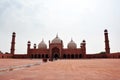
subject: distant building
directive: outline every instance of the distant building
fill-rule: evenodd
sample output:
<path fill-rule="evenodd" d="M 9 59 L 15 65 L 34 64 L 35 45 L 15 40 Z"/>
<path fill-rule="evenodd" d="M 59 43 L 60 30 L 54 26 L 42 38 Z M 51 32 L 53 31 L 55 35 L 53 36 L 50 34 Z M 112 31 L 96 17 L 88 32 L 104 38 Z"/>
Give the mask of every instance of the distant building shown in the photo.
<path fill-rule="evenodd" d="M 75 58 L 86 58 L 86 44 L 84 39 L 80 46 L 80 48 L 77 48 L 77 46 L 75 42 L 71 39 L 72 40 L 68 43 L 67 48 L 63 48 L 63 42 L 58 36 L 57 34 L 56 37 L 51 41 L 49 41 L 49 48 L 47 48 L 47 46 L 44 41 L 43 39 L 39 44 L 37 49 L 36 46 L 36 44 L 34 44 L 34 48 L 29 47 L 31 46 L 30 40 L 29 42 L 28 40 L 28 44 L 27 53 L 29 58 L 45 58 L 56 59 L 60 58 L 60 59 Z"/>
<path fill-rule="evenodd" d="M 105 42 L 105 53 L 103 54 L 86 54 L 86 42 L 84 39 L 80 45 L 80 46 L 78 49 L 76 44 L 73 40 L 72 38 L 71 41 L 68 43 L 67 48 L 63 48 L 63 42 L 58 36 L 57 34 L 56 36 L 51 42 L 49 39 L 49 48 L 47 48 L 47 46 L 45 42 L 44 41 L 43 39 L 38 45 L 38 48 L 35 43 L 32 49 L 31 47 L 31 43 L 32 42 L 28 41 L 27 48 L 27 54 L 15 54 L 15 41 L 16 33 L 14 32 L 13 31 L 12 38 L 10 53 L 8 54 L 0 54 L 0 58 L 47 58 L 51 60 L 56 59 L 74 59 L 89 58 L 120 58 L 120 53 L 118 53 L 110 54 L 110 49 L 109 42 L 108 33 L 107 29 L 104 30 Z"/>

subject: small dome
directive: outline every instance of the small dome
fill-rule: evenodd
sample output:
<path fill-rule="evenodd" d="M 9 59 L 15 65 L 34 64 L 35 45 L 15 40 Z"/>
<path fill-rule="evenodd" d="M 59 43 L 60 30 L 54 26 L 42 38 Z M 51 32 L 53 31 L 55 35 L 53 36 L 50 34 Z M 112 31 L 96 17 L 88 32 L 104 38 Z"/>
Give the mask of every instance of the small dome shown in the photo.
<path fill-rule="evenodd" d="M 70 49 L 76 49 L 77 47 L 76 43 L 71 39 L 72 40 L 68 43 L 67 47 Z"/>
<path fill-rule="evenodd" d="M 43 39 L 39 44 L 38 47 L 38 49 L 47 49 L 47 45 L 45 43 Z"/>
<path fill-rule="evenodd" d="M 16 34 L 14 31 L 13 34 Z"/>
<path fill-rule="evenodd" d="M 84 41 L 83 39 L 83 43 L 86 43 L 85 39 Z"/>
<path fill-rule="evenodd" d="M 32 42 L 28 41 L 29 44 Z"/>
<path fill-rule="evenodd" d="M 106 34 L 108 32 L 106 28 L 104 31 Z"/>
<path fill-rule="evenodd" d="M 58 36 L 57 34 L 56 36 L 52 41 L 52 43 L 61 43 L 61 40 Z"/>

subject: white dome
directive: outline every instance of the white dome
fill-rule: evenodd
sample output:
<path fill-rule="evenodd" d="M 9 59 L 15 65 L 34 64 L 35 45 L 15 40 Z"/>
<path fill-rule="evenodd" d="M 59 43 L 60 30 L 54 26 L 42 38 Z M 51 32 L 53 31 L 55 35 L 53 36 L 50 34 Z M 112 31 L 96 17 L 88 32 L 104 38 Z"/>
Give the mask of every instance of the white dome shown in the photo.
<path fill-rule="evenodd" d="M 45 43 L 43 39 L 39 44 L 38 47 L 38 49 L 47 49 L 47 45 Z"/>
<path fill-rule="evenodd" d="M 57 34 L 56 36 L 52 41 L 52 43 L 61 43 L 61 40 L 58 36 Z"/>
<path fill-rule="evenodd" d="M 72 40 L 68 43 L 67 47 L 70 49 L 76 49 L 77 47 L 76 43 L 71 39 Z"/>

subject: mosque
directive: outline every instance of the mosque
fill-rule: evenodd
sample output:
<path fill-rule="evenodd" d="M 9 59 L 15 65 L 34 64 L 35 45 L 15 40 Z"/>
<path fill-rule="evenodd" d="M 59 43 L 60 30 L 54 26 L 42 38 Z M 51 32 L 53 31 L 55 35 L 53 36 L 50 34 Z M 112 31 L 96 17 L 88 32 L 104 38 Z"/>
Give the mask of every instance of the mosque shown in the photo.
<path fill-rule="evenodd" d="M 31 44 L 31 43 L 32 42 L 28 41 L 27 46 L 27 54 L 16 54 L 15 51 L 15 40 L 16 34 L 17 33 L 13 32 L 12 37 L 11 46 L 10 53 L 4 54 L 0 53 L 0 58 L 36 58 L 34 59 L 38 58 L 37 59 L 43 58 L 42 59 L 46 58 L 47 60 L 47 58 L 51 60 L 56 59 L 77 59 L 92 58 L 120 58 L 120 53 L 110 53 L 110 49 L 109 42 L 108 33 L 107 29 L 104 30 L 105 42 L 105 50 L 104 54 L 86 54 L 86 41 L 84 40 L 80 43 L 80 47 L 78 49 L 76 44 L 73 40 L 72 38 L 71 41 L 67 44 L 67 48 L 64 48 L 63 45 L 64 45 L 62 40 L 60 39 L 58 35 L 56 35 L 56 36 L 51 42 L 49 39 L 49 48 L 47 48 L 47 46 L 45 42 L 44 41 L 43 39 L 38 45 L 38 48 L 36 44 L 35 43 L 32 49 Z"/>
<path fill-rule="evenodd" d="M 80 48 L 77 48 L 77 46 L 75 42 L 71 39 L 71 40 L 68 44 L 66 49 L 64 48 L 63 47 L 63 42 L 58 36 L 57 34 L 56 37 L 51 41 L 49 41 L 49 49 L 47 49 L 47 45 L 45 43 L 43 39 L 39 44 L 37 49 L 36 46 L 36 44 L 34 44 L 34 48 L 32 50 L 30 47 L 30 40 L 28 43 L 28 51 L 27 49 L 28 53 L 26 53 L 30 56 L 28 57 L 35 58 L 51 58 L 55 59 L 60 58 L 85 58 L 86 54 L 85 40 L 83 40 L 83 42 L 81 44 Z"/>

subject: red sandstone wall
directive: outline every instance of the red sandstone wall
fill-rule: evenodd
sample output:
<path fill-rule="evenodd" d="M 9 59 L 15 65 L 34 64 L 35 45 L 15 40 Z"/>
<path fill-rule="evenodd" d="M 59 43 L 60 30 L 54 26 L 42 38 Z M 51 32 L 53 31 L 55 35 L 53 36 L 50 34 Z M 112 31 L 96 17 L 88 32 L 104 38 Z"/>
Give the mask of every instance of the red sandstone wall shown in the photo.
<path fill-rule="evenodd" d="M 86 58 L 106 58 L 107 57 L 106 54 L 88 54 L 87 53 Z"/>
<path fill-rule="evenodd" d="M 107 55 L 105 54 L 88 54 L 87 53 L 86 58 L 120 58 L 120 52 L 118 53 L 112 53 Z M 26 54 L 16 54 L 15 53 L 14 58 L 28 58 L 28 55 Z M 0 58 L 12 58 L 13 57 L 12 54 L 1 54 L 0 52 Z"/>
<path fill-rule="evenodd" d="M 0 54 L 0 58 L 12 58 L 13 57 L 12 54 Z"/>
<path fill-rule="evenodd" d="M 114 53 L 108 54 L 108 57 L 111 58 L 120 58 L 120 52 L 116 53 Z"/>
<path fill-rule="evenodd" d="M 28 55 L 26 54 L 16 54 L 12 57 L 15 58 L 28 58 Z"/>
<path fill-rule="evenodd" d="M 105 54 L 88 54 L 87 53 L 86 58 L 120 58 L 120 53 L 112 53 L 108 54 L 107 55 Z"/>
<path fill-rule="evenodd" d="M 2 54 L 0 54 L 0 58 L 2 58 Z"/>

